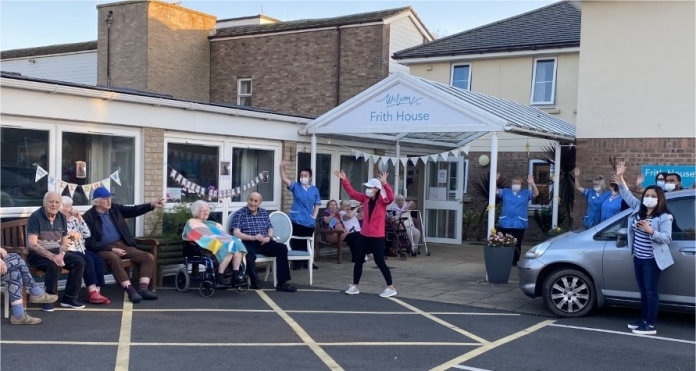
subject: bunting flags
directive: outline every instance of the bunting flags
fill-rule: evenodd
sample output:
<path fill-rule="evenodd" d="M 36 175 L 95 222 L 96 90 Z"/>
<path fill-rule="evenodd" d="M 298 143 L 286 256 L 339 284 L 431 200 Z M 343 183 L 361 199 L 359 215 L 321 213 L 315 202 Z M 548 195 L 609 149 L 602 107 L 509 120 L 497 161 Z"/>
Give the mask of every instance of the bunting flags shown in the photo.
<path fill-rule="evenodd" d="M 65 189 L 67 188 L 71 198 L 74 197 L 74 194 L 78 188 L 82 189 L 85 195 L 89 196 L 91 191 L 96 188 L 103 185 L 107 190 L 111 191 L 111 181 L 113 180 L 116 184 L 121 185 L 120 178 L 118 169 L 108 177 L 102 180 L 90 184 L 80 185 L 74 183 L 70 183 L 57 178 L 55 176 L 51 175 L 43 168 L 37 165 L 37 168 L 35 178 L 35 182 L 37 182 L 48 175 L 48 190 L 57 192 L 62 195 Z"/>
<path fill-rule="evenodd" d="M 409 161 L 416 166 L 419 160 L 426 163 L 432 160 L 436 162 L 439 161 L 447 160 L 450 156 L 459 157 L 462 152 L 468 155 L 470 146 L 468 145 L 457 148 L 439 153 L 413 157 L 394 157 L 384 156 L 368 153 L 353 149 L 350 151 L 356 160 L 362 157 L 365 162 L 372 160 L 376 164 L 388 164 L 390 161 L 393 166 L 399 163 L 405 166 Z"/>
<path fill-rule="evenodd" d="M 268 182 L 268 171 L 262 171 L 254 178 L 238 187 L 225 190 L 217 190 L 213 188 L 206 188 L 191 181 L 182 176 L 176 169 L 172 169 L 169 175 L 173 180 L 183 188 L 187 190 L 191 193 L 195 193 L 203 197 L 208 197 L 209 199 L 216 198 L 228 198 L 237 196 L 248 190 L 250 191 L 259 184 Z"/>

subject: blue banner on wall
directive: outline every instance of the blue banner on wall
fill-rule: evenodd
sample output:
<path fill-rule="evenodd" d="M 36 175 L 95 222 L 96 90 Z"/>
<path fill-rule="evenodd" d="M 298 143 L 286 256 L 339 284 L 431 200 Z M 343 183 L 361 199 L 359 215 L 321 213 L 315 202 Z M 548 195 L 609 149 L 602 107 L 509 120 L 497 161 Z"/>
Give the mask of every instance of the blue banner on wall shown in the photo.
<path fill-rule="evenodd" d="M 641 186 L 655 185 L 655 177 L 659 172 L 676 173 L 681 176 L 682 186 L 684 188 L 688 188 L 693 185 L 696 177 L 696 166 L 692 165 L 682 165 L 678 166 L 666 165 L 641 165 L 641 172 L 645 179 Z"/>

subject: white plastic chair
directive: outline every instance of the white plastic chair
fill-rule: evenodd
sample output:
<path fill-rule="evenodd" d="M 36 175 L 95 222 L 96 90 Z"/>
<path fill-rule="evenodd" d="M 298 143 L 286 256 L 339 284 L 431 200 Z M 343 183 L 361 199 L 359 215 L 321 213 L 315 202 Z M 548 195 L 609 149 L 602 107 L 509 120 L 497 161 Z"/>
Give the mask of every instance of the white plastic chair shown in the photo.
<path fill-rule="evenodd" d="M 267 281 L 271 270 L 273 271 L 274 287 L 278 285 L 276 271 L 277 265 L 276 258 L 257 253 L 256 256 L 256 263 L 267 263 L 265 271 L 266 271 L 264 281 Z M 232 229 L 231 227 L 232 223 L 232 219 L 237 210 L 229 213 L 226 225 L 227 232 L 232 234 Z M 243 262 L 246 266 L 246 257 Z"/>
<path fill-rule="evenodd" d="M 280 211 L 275 211 L 269 215 L 274 232 L 277 241 L 286 245 L 288 249 L 288 261 L 308 261 L 309 281 L 310 287 L 313 283 L 313 273 L 314 251 L 314 240 L 313 236 L 303 237 L 292 235 L 292 224 L 287 214 Z M 293 250 L 290 246 L 290 241 L 293 239 L 305 240 L 307 244 L 307 251 L 297 250 Z"/>

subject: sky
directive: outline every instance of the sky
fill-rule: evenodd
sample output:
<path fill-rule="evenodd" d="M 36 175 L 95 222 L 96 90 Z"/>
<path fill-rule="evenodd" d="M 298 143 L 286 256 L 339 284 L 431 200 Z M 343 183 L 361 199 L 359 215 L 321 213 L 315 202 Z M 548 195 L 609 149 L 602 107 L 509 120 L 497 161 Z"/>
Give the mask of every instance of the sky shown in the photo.
<path fill-rule="evenodd" d="M 182 6 L 201 12 L 213 15 L 220 19 L 262 14 L 285 21 L 312 18 L 324 18 L 408 6 L 412 6 L 426 27 L 434 34 L 446 36 L 532 10 L 557 1 L 494 0 L 476 1 L 402 1 L 398 0 L 378 1 L 353 0 L 349 1 L 334 0 L 314 1 L 245 1 L 231 0 L 223 1 L 179 0 Z M 0 50 L 5 50 L 77 42 L 97 40 L 97 5 L 119 1 L 60 1 L 56 0 L 44 1 L 33 1 L 29 0 L 15 1 L 0 0 Z"/>

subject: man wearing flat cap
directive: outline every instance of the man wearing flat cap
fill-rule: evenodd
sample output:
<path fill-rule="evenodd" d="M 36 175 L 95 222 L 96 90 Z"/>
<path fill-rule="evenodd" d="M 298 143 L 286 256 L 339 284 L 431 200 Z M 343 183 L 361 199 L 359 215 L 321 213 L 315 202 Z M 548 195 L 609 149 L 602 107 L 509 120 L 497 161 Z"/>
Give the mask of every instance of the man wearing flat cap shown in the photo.
<path fill-rule="evenodd" d="M 128 228 L 126 218 L 135 218 L 164 205 L 164 200 L 160 199 L 151 203 L 132 206 L 128 206 L 112 203 L 112 193 L 102 186 L 93 191 L 93 207 L 86 212 L 83 217 L 91 232 L 91 236 L 86 241 L 86 248 L 96 253 L 103 258 L 118 284 L 122 286 L 127 293 L 131 302 L 136 303 L 142 300 L 154 300 L 158 298 L 149 288 L 155 265 L 154 258 L 151 254 L 136 249 L 135 239 Z M 139 266 L 140 277 L 139 286 L 135 289 L 131 284 L 130 279 L 123 265 L 123 259 L 129 259 L 135 264 Z"/>

